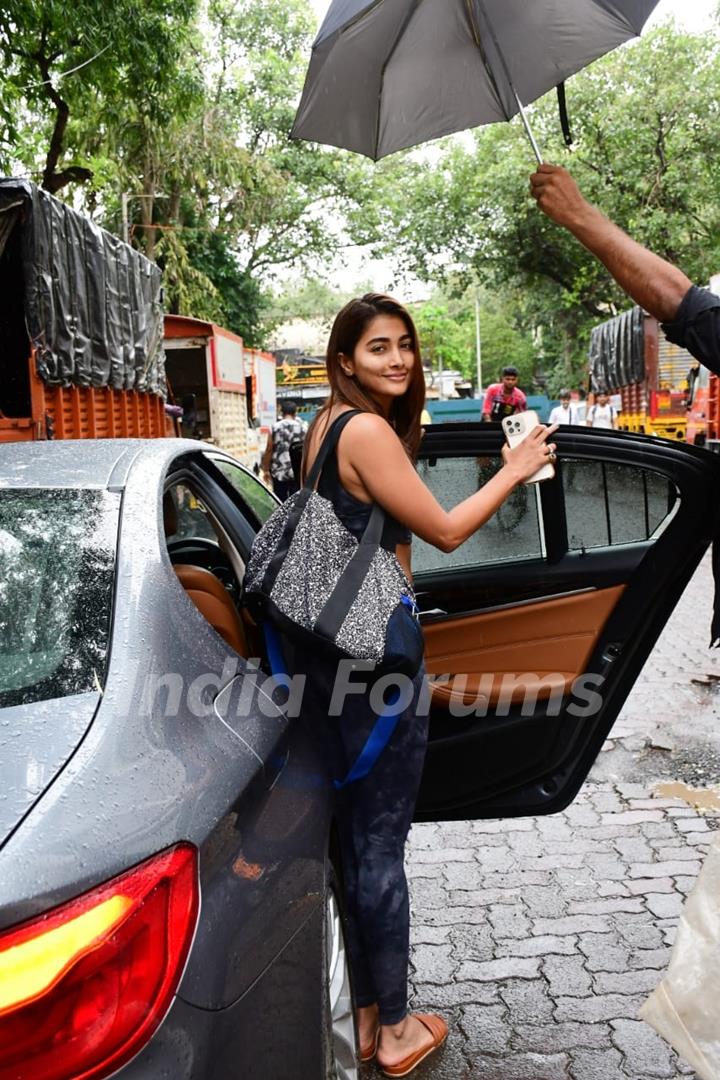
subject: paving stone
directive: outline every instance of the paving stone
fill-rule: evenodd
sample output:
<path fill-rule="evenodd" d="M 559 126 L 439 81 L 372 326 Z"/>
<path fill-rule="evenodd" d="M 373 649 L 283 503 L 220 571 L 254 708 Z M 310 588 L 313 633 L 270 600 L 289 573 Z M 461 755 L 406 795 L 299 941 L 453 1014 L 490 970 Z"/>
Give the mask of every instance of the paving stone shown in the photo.
<path fill-rule="evenodd" d="M 498 833 L 503 834 L 515 831 L 533 831 L 534 827 L 534 819 L 528 818 L 510 818 L 506 819 L 491 819 L 474 822 L 474 831 L 480 833 Z"/>
<path fill-rule="evenodd" d="M 608 917 L 596 915 L 571 915 L 561 918 L 539 918 L 534 920 L 534 929 L 537 934 L 548 934 L 560 936 L 564 934 L 593 933 L 601 933 L 610 931 L 612 927 Z"/>
<path fill-rule="evenodd" d="M 600 994 L 636 994 L 642 991 L 650 992 L 657 986 L 664 972 L 652 968 L 613 973 L 601 972 L 595 974 L 593 980 L 595 990 Z"/>
<path fill-rule="evenodd" d="M 690 876 L 677 876 L 674 880 L 676 889 L 687 896 L 694 887 L 698 878 Z"/>
<path fill-rule="evenodd" d="M 614 842 L 614 846 L 625 862 L 645 862 L 652 861 L 654 857 L 652 849 L 647 838 L 640 836 L 618 836 Z"/>
<path fill-rule="evenodd" d="M 644 1000 L 643 996 L 635 996 L 616 994 L 609 994 L 599 997 L 561 997 L 556 999 L 555 1017 L 559 1021 L 576 1021 L 586 1023 L 591 1023 L 616 1019 L 635 1017 Z"/>
<path fill-rule="evenodd" d="M 708 848 L 712 838 L 712 833 L 694 833 L 686 833 L 684 837 L 686 842 L 696 848 L 700 848 L 701 854 L 704 854 Z"/>
<path fill-rule="evenodd" d="M 667 846 L 658 848 L 656 854 L 658 859 L 668 861 L 674 861 L 695 862 L 701 855 L 696 845 L 691 845 L 691 833 L 683 838 L 682 846 L 673 847 Z M 702 843 L 703 848 L 706 844 L 706 834 L 701 834 L 705 839 Z"/>
<path fill-rule="evenodd" d="M 554 1004 L 546 992 L 546 984 L 540 978 L 529 981 L 516 979 L 508 981 L 505 985 L 499 988 L 499 995 L 506 1005 L 514 1027 L 519 1027 L 526 1023 L 552 1022 L 553 1016 Z"/>
<path fill-rule="evenodd" d="M 629 877 L 633 879 L 661 877 L 671 877 L 677 874 L 686 874 L 699 871 L 700 863 L 691 863 L 684 860 L 675 860 L 652 863 L 641 863 L 630 866 Z"/>
<path fill-rule="evenodd" d="M 436 863 L 416 864 L 411 861 L 405 868 L 406 876 L 409 881 L 420 878 L 428 879 L 437 881 L 442 884 L 444 881 L 443 875 L 444 867 L 442 863 Z"/>
<path fill-rule="evenodd" d="M 495 944 L 491 928 L 488 922 L 481 925 L 461 926 L 454 926 L 450 928 L 445 928 L 448 932 L 454 955 L 459 962 L 470 960 L 483 961 L 494 959 L 495 951 Z"/>
<path fill-rule="evenodd" d="M 496 937 L 523 939 L 530 933 L 530 924 L 524 908 L 522 904 L 492 905 L 488 912 L 488 918 L 493 928 Z"/>
<path fill-rule="evenodd" d="M 655 822 L 647 823 L 643 823 L 640 827 L 641 833 L 649 839 L 666 836 L 670 837 L 675 835 L 672 822 L 669 819 L 660 823 Z M 666 815 L 672 813 L 672 811 L 666 811 Z"/>
<path fill-rule="evenodd" d="M 499 1001 L 497 987 L 492 984 L 460 980 L 441 986 L 419 982 L 413 982 L 413 992 L 411 996 L 411 1007 L 416 1010 L 436 1010 L 441 1011 L 471 1004 L 495 1004 Z"/>
<path fill-rule="evenodd" d="M 515 891 L 515 895 L 507 898 L 512 900 L 516 899 L 519 890 L 522 890 L 522 895 L 528 886 L 537 885 L 545 886 L 549 884 L 550 879 L 547 873 L 526 869 L 503 873 L 489 873 L 484 877 L 483 888 L 498 888 L 507 892 Z"/>
<path fill-rule="evenodd" d="M 591 971 L 626 971 L 628 966 L 630 951 L 627 945 L 619 940 L 614 934 L 607 933 L 603 934 L 591 933 L 589 934 L 581 934 L 578 939 L 578 946 L 587 958 L 586 968 Z"/>
<path fill-rule="evenodd" d="M 653 801 L 648 799 L 649 793 L 647 784 L 626 781 L 614 784 L 615 789 L 620 796 L 630 804 L 635 800 Z"/>
<path fill-rule="evenodd" d="M 451 944 L 446 944 L 418 944 L 412 950 L 412 961 L 416 971 L 420 973 L 423 983 L 442 984 L 451 981 L 460 963 L 452 956 Z"/>
<path fill-rule="evenodd" d="M 588 901 L 573 901 L 568 904 L 568 914 L 610 914 L 619 912 L 634 913 L 641 913 L 644 909 L 642 899 L 627 897 L 619 897 Z"/>
<path fill-rule="evenodd" d="M 611 825 L 617 828 L 651 822 L 661 822 L 665 819 L 662 810 L 634 810 L 628 809 L 618 813 L 601 813 L 601 825 Z"/>
<path fill-rule="evenodd" d="M 517 940 L 498 940 L 495 951 L 497 957 L 508 956 L 528 957 L 552 955 L 557 954 L 570 955 L 575 953 L 577 949 L 577 940 L 573 935 L 563 936 L 540 935 Z"/>
<path fill-rule="evenodd" d="M 592 979 L 584 965 L 585 956 L 556 957 L 550 956 L 546 958 L 543 964 L 543 973 L 549 984 L 550 996 L 554 998 L 565 996 L 584 997 L 592 992 Z"/>
<path fill-rule="evenodd" d="M 499 870 L 506 870 L 508 866 L 508 852 L 505 848 L 489 849 L 498 852 L 496 859 L 491 859 L 486 867 L 481 866 L 477 863 L 451 863 L 444 867 L 444 879 L 450 890 L 475 890 L 483 888 L 487 881 L 488 873 Z"/>
<path fill-rule="evenodd" d="M 503 1054 L 509 1050 L 511 1037 L 513 1032 L 505 1005 L 484 1006 L 476 1005 L 463 1006 L 460 1027 L 466 1037 L 466 1045 L 464 1051 L 470 1061 L 487 1054 Z"/>
<path fill-rule="evenodd" d="M 674 946 L 677 935 L 677 926 L 672 927 L 665 927 L 662 931 L 665 942 L 668 946 Z"/>
<path fill-rule="evenodd" d="M 618 813 L 625 811 L 626 805 L 622 799 L 613 791 L 609 789 L 598 789 L 591 794 L 591 801 L 595 809 L 601 813 Z"/>
<path fill-rule="evenodd" d="M 559 869 L 555 872 L 554 876 L 560 891 L 567 900 L 596 899 L 598 878 L 593 870 L 584 868 L 572 870 Z"/>
<path fill-rule="evenodd" d="M 459 979 L 469 981 L 481 981 L 500 982 L 507 979 L 516 978 L 532 979 L 538 976 L 539 968 L 539 960 L 535 958 L 504 957 L 499 959 L 487 961 L 466 961 L 460 964 L 457 975 Z"/>
<path fill-rule="evenodd" d="M 543 886 L 530 886 L 524 889 L 522 894 L 525 905 L 532 916 L 560 917 L 565 914 L 567 905 L 564 897 L 560 891 Z"/>
<path fill-rule="evenodd" d="M 514 852 L 508 849 L 507 844 L 501 847 L 484 845 L 474 846 L 475 859 L 485 873 L 496 871 L 504 872 L 515 869 L 517 864 Z M 516 835 L 524 836 L 528 834 L 521 833 Z"/>
<path fill-rule="evenodd" d="M 594 853 L 586 856 L 587 865 L 591 868 L 593 874 L 596 880 L 617 880 L 624 881 L 628 875 L 627 864 L 615 855 L 608 855 L 601 853 Z"/>
<path fill-rule="evenodd" d="M 443 907 L 431 908 L 423 908 L 420 904 L 411 903 L 411 921 L 418 921 L 431 926 L 441 926 L 477 924 L 486 923 L 486 911 L 481 907 L 452 906 L 447 904 Z"/>
<path fill-rule="evenodd" d="M 411 878 L 408 883 L 411 903 L 413 909 L 442 908 L 446 906 L 448 901 L 446 888 L 444 880 L 421 878 Z"/>
<path fill-rule="evenodd" d="M 475 862 L 477 849 L 470 845 L 464 848 L 422 849 L 415 851 L 411 860 L 413 865 L 428 863 L 438 863 L 443 864 L 453 862 Z"/>
<path fill-rule="evenodd" d="M 548 1054 L 564 1052 L 573 1052 L 578 1048 L 605 1048 L 611 1046 L 611 1030 L 608 1023 L 581 1024 L 573 1022 L 557 1023 L 538 1025 L 520 1025 L 516 1028 L 513 1038 L 513 1047 L 518 1050 L 527 1050 L 535 1053 Z"/>
<path fill-rule="evenodd" d="M 662 945 L 662 935 L 652 920 L 649 920 L 647 916 L 628 915 L 616 916 L 616 927 L 619 934 L 628 944 L 638 948 L 652 949 Z"/>
<path fill-rule="evenodd" d="M 496 1059 L 488 1057 L 481 1058 L 471 1063 L 470 1080 L 568 1080 L 569 1059 L 563 1054 L 549 1056 L 532 1054 L 526 1054 Z"/>
<path fill-rule="evenodd" d="M 681 833 L 706 832 L 710 832 L 710 827 L 707 820 L 699 816 L 685 819 L 676 819 L 675 826 Z"/>
<path fill-rule="evenodd" d="M 450 940 L 450 935 L 451 931 L 450 927 L 432 927 L 420 922 L 411 923 L 411 940 L 413 945 L 428 944 L 441 944 Z"/>
<path fill-rule="evenodd" d="M 659 918 L 665 919 L 679 916 L 685 898 L 677 892 L 672 894 L 648 894 L 645 899 L 645 903 L 650 911 Z"/>
<path fill-rule="evenodd" d="M 603 1051 L 579 1050 L 573 1054 L 570 1072 L 571 1080 L 628 1080 L 627 1074 L 623 1071 L 621 1054 L 616 1049 L 608 1049 Z"/>
<path fill-rule="evenodd" d="M 630 1076 L 675 1077 L 676 1072 L 672 1054 L 666 1043 L 645 1023 L 635 1020 L 616 1020 L 611 1023 L 614 1032 L 613 1041 L 623 1055 L 626 1070 Z"/>
<path fill-rule="evenodd" d="M 632 970 L 653 968 L 661 972 L 665 970 L 670 958 L 670 949 L 663 945 L 654 949 L 636 949 L 631 952 L 629 958 L 628 965 Z"/>
<path fill-rule="evenodd" d="M 601 882 L 597 883 L 597 894 L 601 897 L 626 897 L 630 895 L 627 885 L 623 882 L 615 881 L 610 881 L 606 882 Z"/>
<path fill-rule="evenodd" d="M 638 880 L 628 881 L 627 886 L 630 892 L 634 895 L 641 895 L 647 893 L 666 893 L 674 891 L 674 883 L 672 878 L 668 877 L 666 878 L 647 878 Z"/>

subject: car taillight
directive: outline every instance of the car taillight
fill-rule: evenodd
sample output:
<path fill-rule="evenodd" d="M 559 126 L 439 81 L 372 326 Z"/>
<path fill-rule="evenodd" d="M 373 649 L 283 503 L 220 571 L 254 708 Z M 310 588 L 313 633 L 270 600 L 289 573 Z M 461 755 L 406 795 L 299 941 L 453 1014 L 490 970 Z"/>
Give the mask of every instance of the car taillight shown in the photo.
<path fill-rule="evenodd" d="M 37 918 L 0 933 L 0 1080 L 100 1080 L 128 1061 L 146 1043 L 165 1015 L 181 976 L 195 930 L 199 906 L 196 848 L 183 842 L 151 858 L 110 881 Z"/>

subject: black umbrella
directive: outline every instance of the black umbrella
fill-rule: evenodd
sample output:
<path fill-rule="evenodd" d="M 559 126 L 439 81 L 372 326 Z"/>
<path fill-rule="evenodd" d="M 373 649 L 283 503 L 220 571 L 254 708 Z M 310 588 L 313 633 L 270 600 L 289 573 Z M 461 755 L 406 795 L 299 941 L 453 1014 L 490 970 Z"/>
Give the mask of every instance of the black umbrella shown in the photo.
<path fill-rule="evenodd" d="M 464 129 L 509 119 L 520 112 L 538 161 L 542 159 L 522 108 L 597 58 L 638 34 L 659 0 L 333 0 L 316 40 L 291 136 L 354 150 L 376 160 L 398 150 Z"/>

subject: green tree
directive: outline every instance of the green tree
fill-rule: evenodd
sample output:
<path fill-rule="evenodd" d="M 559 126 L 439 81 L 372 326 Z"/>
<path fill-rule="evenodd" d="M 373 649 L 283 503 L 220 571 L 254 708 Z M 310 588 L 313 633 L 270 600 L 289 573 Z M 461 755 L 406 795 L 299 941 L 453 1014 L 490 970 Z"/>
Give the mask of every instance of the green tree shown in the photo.
<path fill-rule="evenodd" d="M 112 113 L 141 92 L 143 102 L 158 102 L 166 88 L 171 86 L 196 8 L 195 0 L 118 0 L 106 5 L 93 0 L 76 0 L 71 4 L 56 0 L 5 0 L 0 10 L 0 54 L 5 68 L 2 78 L 2 109 L 11 131 L 5 145 L 6 161 L 19 158 L 38 175 L 44 188 L 56 194 L 72 182 L 86 182 L 94 178 L 86 150 L 76 138 L 88 113 Z M 156 124 L 163 118 L 154 114 Z"/>

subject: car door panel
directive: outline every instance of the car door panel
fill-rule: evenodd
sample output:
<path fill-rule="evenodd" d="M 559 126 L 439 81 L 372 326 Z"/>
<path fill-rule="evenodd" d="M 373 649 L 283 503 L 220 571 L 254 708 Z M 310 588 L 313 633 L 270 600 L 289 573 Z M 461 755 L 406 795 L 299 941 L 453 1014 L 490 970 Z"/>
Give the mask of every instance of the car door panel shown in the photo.
<path fill-rule="evenodd" d="M 432 706 L 449 706 L 456 700 L 468 705 L 481 696 L 484 706 L 496 708 L 504 697 L 511 703 L 521 699 L 523 691 L 522 675 L 531 672 L 538 682 L 538 697 L 545 700 L 561 684 L 564 691 L 569 693 L 575 678 L 582 674 L 601 630 L 623 591 L 623 586 L 615 586 L 605 589 L 587 590 L 538 602 L 523 602 L 457 618 L 437 618 L 424 624 L 426 670 L 432 677 Z M 459 679 L 455 672 L 465 673 Z"/>
<path fill-rule="evenodd" d="M 429 744 L 417 815 L 421 821 L 552 812 L 564 808 L 582 784 L 652 647 L 717 528 L 717 509 L 712 495 L 720 482 L 720 461 L 712 455 L 685 446 L 622 433 L 567 429 L 556 432 L 559 460 L 555 479 L 525 492 L 518 513 L 488 522 L 475 542 L 475 558 L 461 557 L 448 569 L 441 554 L 421 548 L 415 575 L 426 638 L 426 666 L 432 677 Z M 448 425 L 428 431 L 421 452 L 420 473 L 433 489 L 433 462 L 442 464 L 434 493 L 448 506 L 471 494 L 475 478 L 500 451 L 503 433 L 493 425 Z M 442 490 L 449 477 L 453 492 Z"/>

